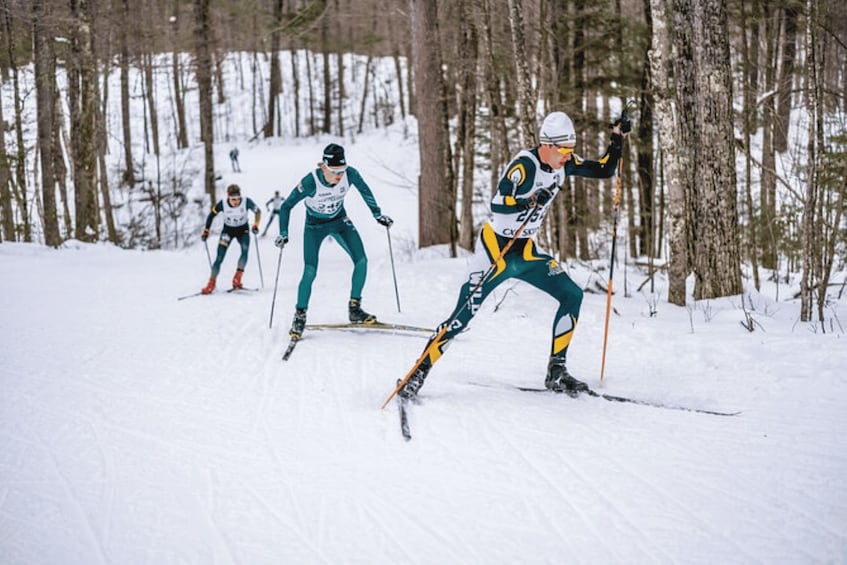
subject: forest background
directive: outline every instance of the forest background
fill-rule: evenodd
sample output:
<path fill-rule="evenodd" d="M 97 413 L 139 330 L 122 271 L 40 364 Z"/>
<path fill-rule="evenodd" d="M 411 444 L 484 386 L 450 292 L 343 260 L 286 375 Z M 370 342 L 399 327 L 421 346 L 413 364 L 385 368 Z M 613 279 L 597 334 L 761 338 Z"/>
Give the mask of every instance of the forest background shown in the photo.
<path fill-rule="evenodd" d="M 847 251 L 844 213 L 847 188 L 847 5 L 837 1 L 623 0 L 417 0 L 382 2 L 367 0 L 66 0 L 0 0 L 0 77 L 0 238 L 59 246 L 65 240 L 108 241 L 125 247 L 166 248 L 196 244 L 202 217 L 221 192 L 215 148 L 329 134 L 351 142 L 359 132 L 402 124 L 419 141 L 419 244 L 471 248 L 499 173 L 517 150 L 535 145 L 538 120 L 551 110 L 564 110 L 575 120 L 581 156 L 598 158 L 608 144 L 608 126 L 626 108 L 635 125 L 627 141 L 617 183 L 568 180 L 540 236 L 541 244 L 562 258 L 592 259 L 611 256 L 609 232 L 621 228 L 625 256 L 643 263 L 648 273 L 668 269 L 668 301 L 684 305 L 691 275 L 695 300 L 740 293 L 744 272 L 759 288 L 761 275 L 777 280 L 801 271 L 801 319 L 825 322 L 833 270 L 843 270 Z M 234 122 L 233 104 L 249 104 L 252 123 Z M 139 112 L 144 116 L 143 132 L 130 128 Z"/>

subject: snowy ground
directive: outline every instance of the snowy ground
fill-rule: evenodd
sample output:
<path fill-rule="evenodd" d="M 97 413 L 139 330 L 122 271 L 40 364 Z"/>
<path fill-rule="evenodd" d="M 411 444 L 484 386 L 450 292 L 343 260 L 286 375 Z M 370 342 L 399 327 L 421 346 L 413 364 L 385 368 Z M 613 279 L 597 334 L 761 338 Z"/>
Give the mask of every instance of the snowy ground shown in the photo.
<path fill-rule="evenodd" d="M 201 244 L 182 252 L 142 252 L 69 242 L 60 250 L 21 244 L 0 244 L 0 564 L 317 563 L 769 563 L 847 563 L 847 415 L 847 348 L 843 329 L 818 333 L 798 321 L 798 303 L 756 294 L 756 332 L 745 331 L 739 296 L 684 309 L 659 301 L 656 317 L 645 294 L 615 295 L 604 385 L 598 383 L 606 296 L 587 293 L 571 355 L 571 370 L 604 392 L 687 406 L 742 412 L 731 418 L 513 390 L 506 385 L 542 385 L 554 302 L 524 284 L 496 293 L 430 374 L 421 405 L 411 408 L 412 442 L 403 442 L 395 406 L 379 407 L 420 353 L 426 336 L 313 331 L 299 344 L 290 361 L 281 361 L 301 268 L 302 205 L 292 217 L 292 241 L 283 254 L 273 328 L 268 328 L 278 254 L 269 237 L 260 241 L 264 289 L 254 292 L 175 300 L 200 289 L 209 273 Z M 415 251 L 416 198 L 379 159 L 404 143 L 387 137 L 348 147 L 348 157 L 371 184 L 383 209 L 397 220 L 392 235 L 402 312 L 397 312 L 385 231 L 373 221 L 355 191 L 347 197 L 347 209 L 362 234 L 371 261 L 363 306 L 385 320 L 433 327 L 451 312 L 465 267 L 465 258 L 449 259 L 439 250 Z M 231 177 L 262 205 L 277 188 L 285 194 L 318 159 L 323 141 L 298 146 L 241 148 L 242 175 Z M 310 322 L 344 322 L 351 265 L 337 244 L 325 245 L 310 309 Z M 580 285 L 605 276 L 571 264 L 570 273 Z M 231 250 L 218 283 L 226 288 L 237 258 Z M 262 286 L 253 254 L 244 283 Z M 629 284 L 639 285 L 644 276 L 631 271 Z"/>

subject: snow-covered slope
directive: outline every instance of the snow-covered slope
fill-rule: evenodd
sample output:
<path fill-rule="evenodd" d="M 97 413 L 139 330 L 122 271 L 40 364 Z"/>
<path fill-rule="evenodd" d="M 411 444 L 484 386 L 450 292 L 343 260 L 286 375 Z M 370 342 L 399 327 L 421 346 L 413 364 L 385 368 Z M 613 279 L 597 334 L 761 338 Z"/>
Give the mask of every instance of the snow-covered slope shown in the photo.
<path fill-rule="evenodd" d="M 175 300 L 200 289 L 209 273 L 201 244 L 182 252 L 140 252 L 70 243 L 60 250 L 0 243 L 0 564 L 268 563 L 847 563 L 847 448 L 845 422 L 847 348 L 842 329 L 823 335 L 798 322 L 798 304 L 756 294 L 758 330 L 746 332 L 738 297 L 712 301 L 689 310 L 660 303 L 653 318 L 645 295 L 615 295 L 604 385 L 598 383 L 606 296 L 587 293 L 570 358 L 572 371 L 603 392 L 702 408 L 743 411 L 730 418 L 512 390 L 509 385 L 539 386 L 543 382 L 554 302 L 523 284 L 497 291 L 430 374 L 420 405 L 411 407 L 412 442 L 402 441 L 396 407 L 379 407 L 420 353 L 427 336 L 339 332 L 309 332 L 288 362 L 281 362 L 301 269 L 302 206 L 292 217 L 292 240 L 282 256 L 273 327 L 268 328 L 278 254 L 269 237 L 260 241 L 262 278 L 253 253 L 244 283 L 261 291 Z M 411 151 L 395 138 L 361 139 L 347 151 L 396 223 L 391 232 L 403 313 L 397 312 L 385 229 L 375 223 L 355 192 L 347 196 L 347 209 L 363 236 L 371 263 L 363 306 L 385 320 L 433 327 L 450 313 L 464 272 L 465 258 L 451 259 L 439 250 L 416 251 L 416 194 L 396 181 L 392 155 Z M 292 146 L 241 147 L 243 174 L 230 177 L 261 204 L 278 188 L 285 194 L 318 159 L 323 141 Z M 311 323 L 345 321 L 350 262 L 336 244 L 325 244 L 308 318 Z M 580 285 L 602 275 L 571 264 L 568 269 Z M 225 288 L 237 259 L 231 250 L 218 282 Z"/>

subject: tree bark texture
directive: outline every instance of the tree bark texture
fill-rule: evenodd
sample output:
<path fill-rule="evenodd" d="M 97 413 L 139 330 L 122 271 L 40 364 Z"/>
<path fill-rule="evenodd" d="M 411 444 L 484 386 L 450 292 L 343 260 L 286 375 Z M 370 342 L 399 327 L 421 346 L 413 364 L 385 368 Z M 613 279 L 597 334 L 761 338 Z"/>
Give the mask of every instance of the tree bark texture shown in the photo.
<path fill-rule="evenodd" d="M 205 189 L 210 198 L 212 206 L 217 200 L 216 195 L 213 146 L 214 138 L 213 132 L 212 79 L 210 20 L 209 8 L 210 0 L 194 0 L 195 36 L 195 70 L 198 86 L 201 138 L 204 145 L 205 164 L 204 169 Z"/>
<path fill-rule="evenodd" d="M 56 181 L 54 173 L 54 154 L 53 134 L 56 120 L 55 115 L 55 58 L 52 47 L 53 32 L 46 23 L 48 17 L 47 0 L 34 0 L 32 5 L 33 13 L 33 33 L 35 74 L 37 105 L 37 132 L 41 166 L 43 221 L 45 245 L 56 247 L 61 243 L 58 225 L 55 191 Z"/>
<path fill-rule="evenodd" d="M 456 219 L 455 210 L 455 191 L 451 172 L 446 103 L 439 38 L 436 0 L 409 0 L 411 15 L 415 100 L 414 112 L 418 120 L 420 165 L 419 188 L 419 247 L 455 242 Z"/>

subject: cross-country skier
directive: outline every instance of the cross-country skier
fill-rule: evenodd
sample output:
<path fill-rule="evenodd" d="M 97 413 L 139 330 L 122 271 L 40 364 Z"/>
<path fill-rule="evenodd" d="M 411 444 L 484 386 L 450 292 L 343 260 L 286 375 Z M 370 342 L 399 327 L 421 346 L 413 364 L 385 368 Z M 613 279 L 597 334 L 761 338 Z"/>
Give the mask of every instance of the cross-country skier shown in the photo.
<path fill-rule="evenodd" d="M 261 212 L 258 206 L 249 198 L 242 198 L 240 186 L 232 184 L 227 187 L 227 198 L 216 203 L 207 217 L 201 239 L 205 242 L 209 235 L 211 226 L 214 219 L 218 214 L 223 214 L 224 225 L 220 236 L 216 258 L 211 267 L 211 273 L 207 285 L 200 291 L 204 294 L 210 294 L 215 290 L 216 280 L 223 260 L 227 252 L 229 244 L 233 239 L 237 240 L 241 248 L 241 253 L 237 265 L 237 269 L 232 282 L 232 289 L 243 289 L 241 279 L 247 262 L 250 243 L 249 232 L 251 228 L 254 234 L 258 233 L 261 216 Z M 248 209 L 254 213 L 254 220 L 252 228 L 248 227 Z"/>
<path fill-rule="evenodd" d="M 265 228 L 262 233 L 262 238 L 266 235 L 268 230 L 273 223 L 274 219 L 278 216 L 281 205 L 285 198 L 280 195 L 280 191 L 275 191 L 273 197 L 266 202 L 266 210 L 271 211 L 271 215 Z"/>
<path fill-rule="evenodd" d="M 545 384 L 549 390 L 575 395 L 588 389 L 587 385 L 570 375 L 566 367 L 566 355 L 579 315 L 583 291 L 564 271 L 554 258 L 536 246 L 535 238 L 556 194 L 568 175 L 592 178 L 608 178 L 613 176 L 621 153 L 622 135 L 632 128 L 627 120 L 613 125 L 610 144 L 604 157 L 597 161 L 585 160 L 574 154 L 576 136 L 572 120 L 564 112 L 553 112 L 544 118 L 539 133 L 539 145 L 534 148 L 520 151 L 507 166 L 491 201 L 491 218 L 481 229 L 466 281 L 461 287 L 457 304 L 451 316 L 439 326 L 439 331 L 430 338 L 419 365 L 398 393 L 406 399 L 416 396 L 433 364 L 439 359 L 456 335 L 467 328 L 468 324 L 490 292 L 510 277 L 522 280 L 555 298 L 560 303 L 552 324 L 552 343 Z M 512 243 L 501 259 L 502 251 Z"/>
<path fill-rule="evenodd" d="M 390 229 L 394 220 L 382 213 L 370 188 L 355 168 L 347 165 L 344 148 L 334 143 L 324 148 L 322 160 L 317 167 L 303 178 L 281 205 L 279 213 L 280 233 L 274 243 L 281 248 L 289 241 L 289 221 L 292 208 L 301 201 L 305 201 L 306 213 L 303 241 L 304 269 L 299 285 L 295 313 L 289 334 L 292 339 L 300 339 L 304 330 L 312 286 L 317 273 L 319 251 L 323 241 L 328 236 L 333 237 L 350 257 L 354 264 L 348 308 L 348 319 L 354 323 L 376 323 L 376 316 L 361 309 L 362 290 L 366 279 L 367 269 L 367 259 L 361 237 L 344 209 L 344 199 L 351 186 L 356 187 L 378 223 Z"/>

